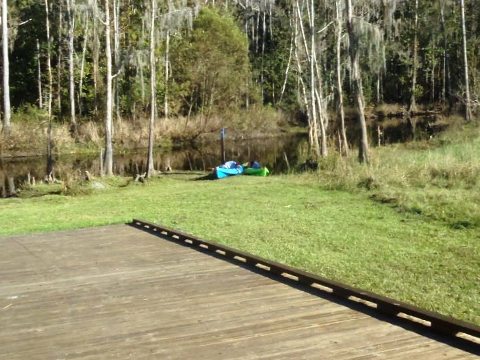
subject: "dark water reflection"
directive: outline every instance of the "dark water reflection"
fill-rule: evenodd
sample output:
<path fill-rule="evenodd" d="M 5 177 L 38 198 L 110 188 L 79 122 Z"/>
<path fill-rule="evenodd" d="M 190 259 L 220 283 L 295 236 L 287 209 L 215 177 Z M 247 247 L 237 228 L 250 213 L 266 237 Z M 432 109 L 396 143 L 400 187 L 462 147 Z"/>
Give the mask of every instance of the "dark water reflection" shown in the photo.
<path fill-rule="evenodd" d="M 225 145 L 226 159 L 244 162 L 251 160 L 257 160 L 268 167 L 274 174 L 288 171 L 289 166 L 294 167 L 300 162 L 304 161 L 308 153 L 308 144 L 306 135 L 295 135 L 263 139 L 226 141 Z M 168 168 L 173 170 L 202 171 L 209 171 L 221 162 L 220 145 L 219 140 L 194 146 L 175 147 L 167 150 L 155 149 L 154 155 L 155 169 L 163 171 Z M 47 163 L 46 157 L 30 157 L 18 159 L 0 159 L 0 197 L 7 197 L 15 194 L 16 188 L 34 178 L 37 183 L 45 178 Z M 96 156 L 61 156 L 54 159 L 54 174 L 55 178 L 62 180 L 68 177 L 82 176 L 86 171 L 97 177 L 100 173 L 100 155 Z M 146 149 L 135 153 L 126 155 L 115 155 L 114 160 L 114 175 L 133 176 L 144 173 L 146 169 Z"/>

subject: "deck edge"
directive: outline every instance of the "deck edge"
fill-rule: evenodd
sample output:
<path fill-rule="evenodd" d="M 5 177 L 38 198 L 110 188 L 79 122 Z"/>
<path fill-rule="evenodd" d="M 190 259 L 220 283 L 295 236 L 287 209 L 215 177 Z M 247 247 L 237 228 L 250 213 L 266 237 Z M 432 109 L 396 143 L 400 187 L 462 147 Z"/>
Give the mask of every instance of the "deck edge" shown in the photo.
<path fill-rule="evenodd" d="M 137 219 L 133 219 L 129 225 L 169 239 L 181 244 L 199 248 L 203 251 L 211 252 L 231 260 L 235 260 L 244 265 L 248 265 L 285 279 L 292 280 L 317 290 L 323 291 L 338 298 L 357 304 L 362 304 L 379 313 L 398 319 L 405 320 L 412 324 L 442 335 L 465 342 L 474 346 L 480 346 L 480 327 L 474 324 L 463 321 L 434 312 L 422 309 L 413 305 L 338 282 L 273 261 L 269 260 L 223 245 L 157 224 Z"/>

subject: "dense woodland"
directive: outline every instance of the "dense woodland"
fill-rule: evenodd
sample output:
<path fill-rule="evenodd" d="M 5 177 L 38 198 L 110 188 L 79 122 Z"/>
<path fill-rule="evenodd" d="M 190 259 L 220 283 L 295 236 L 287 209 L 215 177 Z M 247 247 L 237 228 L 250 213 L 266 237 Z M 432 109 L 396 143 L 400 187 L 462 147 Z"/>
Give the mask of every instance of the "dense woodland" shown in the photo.
<path fill-rule="evenodd" d="M 266 108 L 308 125 L 312 156 L 326 156 L 333 140 L 342 154 L 348 154 L 351 145 L 358 147 L 360 162 L 368 162 L 369 137 L 366 127 L 366 109 L 386 103 L 402 105 L 404 119 L 414 128 L 416 111 L 435 110 L 461 113 L 467 122 L 472 121 L 479 110 L 480 88 L 480 0 L 369 0 L 144 0 L 2 0 L 2 110 L 3 136 L 7 137 L 25 113 L 41 112 L 48 133 L 56 123 L 69 123 L 70 137 L 78 138 L 82 124 L 93 122 L 101 126 L 105 147 L 105 173 L 112 174 L 112 133 L 116 123 L 139 123 L 149 131 L 149 173 L 153 171 L 152 154 L 155 135 L 154 128 L 160 122 L 181 122 L 206 131 L 213 119 L 228 119 L 240 114 Z M 356 140 L 349 138 L 344 109 L 354 112 Z"/>

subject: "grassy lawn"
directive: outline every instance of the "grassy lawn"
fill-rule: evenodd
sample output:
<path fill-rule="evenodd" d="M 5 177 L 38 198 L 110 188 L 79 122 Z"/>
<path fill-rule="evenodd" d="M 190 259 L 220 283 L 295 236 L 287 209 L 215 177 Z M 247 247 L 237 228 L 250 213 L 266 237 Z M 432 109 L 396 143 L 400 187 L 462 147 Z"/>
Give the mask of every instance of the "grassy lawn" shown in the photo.
<path fill-rule="evenodd" d="M 163 176 L 145 184 L 133 183 L 126 186 L 118 186 L 122 180 L 104 190 L 95 190 L 92 194 L 74 196 L 52 195 L 22 199 L 0 200 L 0 235 L 21 234 L 126 222 L 138 218 L 159 223 L 271 259 L 304 269 L 310 272 L 408 302 L 421 307 L 475 323 L 480 325 L 480 228 L 475 226 L 455 229 L 449 222 L 414 212 L 400 212 L 393 207 L 370 199 L 371 193 L 360 191 L 326 190 L 319 174 L 307 174 L 259 178 L 246 176 L 216 181 L 194 181 L 197 176 Z"/>

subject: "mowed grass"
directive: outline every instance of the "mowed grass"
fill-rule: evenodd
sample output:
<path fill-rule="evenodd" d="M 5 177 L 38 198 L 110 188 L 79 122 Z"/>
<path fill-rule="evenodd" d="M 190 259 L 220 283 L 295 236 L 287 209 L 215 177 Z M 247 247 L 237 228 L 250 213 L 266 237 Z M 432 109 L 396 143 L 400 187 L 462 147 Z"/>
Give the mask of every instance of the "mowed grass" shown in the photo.
<path fill-rule="evenodd" d="M 361 288 L 385 295 L 480 325 L 480 231 L 477 227 L 456 229 L 445 222 L 409 212 L 400 212 L 390 206 L 370 200 L 368 194 L 325 189 L 318 174 L 305 174 L 260 178 L 243 176 L 217 181 L 195 181 L 196 176 L 162 176 L 145 184 L 132 183 L 122 187 L 115 186 L 86 195 L 72 196 L 53 195 L 26 199 L 7 199 L 0 202 L 0 235 L 22 234 L 129 222 L 135 217 L 178 229 L 206 239 L 215 241 Z M 134 238 L 131 251 L 135 251 Z"/>

